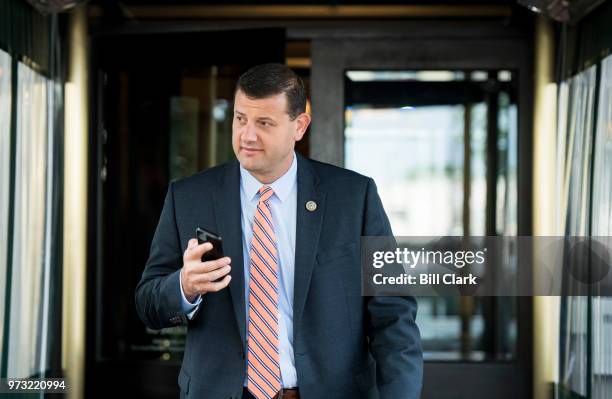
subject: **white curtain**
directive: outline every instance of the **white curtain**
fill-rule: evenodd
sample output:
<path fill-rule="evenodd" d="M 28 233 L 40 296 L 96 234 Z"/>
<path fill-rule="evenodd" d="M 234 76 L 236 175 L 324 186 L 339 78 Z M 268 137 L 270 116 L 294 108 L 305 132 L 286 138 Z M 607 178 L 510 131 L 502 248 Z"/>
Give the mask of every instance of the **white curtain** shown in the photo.
<path fill-rule="evenodd" d="M 594 151 L 592 236 L 597 237 L 612 237 L 612 55 L 602 61 L 599 94 Z M 595 295 L 593 299 L 592 335 L 593 341 L 593 399 L 612 398 L 612 298 Z M 612 278 L 612 271 L 609 271 L 605 281 L 611 282 Z"/>
<path fill-rule="evenodd" d="M 567 169 L 569 182 L 566 230 L 566 235 L 583 236 L 588 235 L 589 206 L 590 172 L 595 91 L 596 79 L 596 66 L 592 66 L 574 77 L 570 82 L 569 88 L 571 95 L 568 116 L 568 125 L 569 131 L 567 155 Z"/>
<path fill-rule="evenodd" d="M 6 275 L 7 248 L 8 236 L 8 207 L 9 203 L 10 159 L 11 135 L 10 127 L 11 103 L 11 59 L 10 55 L 0 49 L 0 276 L 7 276 Z M 4 337 L 5 303 L 6 279 L 3 277 L 0 280 L 0 356 L 1 354 L 1 348 Z"/>
<path fill-rule="evenodd" d="M 589 199 L 591 168 L 590 169 L 591 156 L 596 75 L 596 66 L 592 66 L 570 79 L 568 83 L 569 101 L 567 108 L 567 143 L 564 174 L 567 185 L 567 194 L 565 232 L 566 236 L 586 236 L 589 232 Z M 564 352 L 562 363 L 561 384 L 579 395 L 587 395 L 587 361 L 588 357 L 587 344 L 588 325 L 587 312 L 589 298 L 586 292 L 578 292 L 577 287 L 573 286 L 570 278 L 570 284 L 565 288 L 568 295 L 564 300 L 563 310 L 565 314 L 562 341 Z"/>
<path fill-rule="evenodd" d="M 40 361 L 41 343 L 43 332 L 43 308 L 48 305 L 48 299 L 44 294 L 43 285 L 45 258 L 46 223 L 47 177 L 48 140 L 47 117 L 47 79 L 20 62 L 17 69 L 17 122 L 15 163 L 14 220 L 10 313 L 8 377 L 27 377 L 37 374 L 41 368 Z"/>

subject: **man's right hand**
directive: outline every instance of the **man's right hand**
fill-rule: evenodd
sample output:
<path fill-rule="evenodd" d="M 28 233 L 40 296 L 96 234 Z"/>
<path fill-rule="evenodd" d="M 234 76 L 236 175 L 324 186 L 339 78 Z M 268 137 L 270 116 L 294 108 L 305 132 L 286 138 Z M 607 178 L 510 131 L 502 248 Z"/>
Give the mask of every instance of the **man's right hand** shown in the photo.
<path fill-rule="evenodd" d="M 201 260 L 203 254 L 211 250 L 213 246 L 208 242 L 198 245 L 196 239 L 191 239 L 183 255 L 183 266 L 180 274 L 181 282 L 185 297 L 188 301 L 193 303 L 196 299 L 198 295 L 202 295 L 208 292 L 217 292 L 224 288 L 229 284 L 231 277 L 228 273 L 230 272 L 231 268 L 230 264 L 231 260 L 228 256 L 216 260 L 203 262 Z M 219 282 L 215 282 L 215 280 L 222 278 Z"/>

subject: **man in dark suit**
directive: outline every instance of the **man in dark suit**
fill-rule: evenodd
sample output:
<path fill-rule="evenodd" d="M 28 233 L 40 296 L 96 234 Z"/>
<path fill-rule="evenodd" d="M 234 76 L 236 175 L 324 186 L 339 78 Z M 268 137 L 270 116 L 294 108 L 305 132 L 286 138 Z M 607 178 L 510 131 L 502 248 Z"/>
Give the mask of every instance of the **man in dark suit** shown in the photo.
<path fill-rule="evenodd" d="M 265 64 L 252 68 L 240 77 L 235 91 L 232 145 L 237 159 L 170 184 L 143 275 L 136 289 L 136 306 L 141 319 L 153 330 L 187 323 L 188 331 L 184 359 L 178 379 L 182 398 L 294 398 L 315 399 L 392 398 L 417 399 L 420 394 L 422 379 L 422 353 L 419 332 L 415 322 L 417 306 L 413 297 L 386 296 L 370 297 L 361 296 L 360 236 L 392 236 L 390 225 L 372 179 L 344 169 L 302 157 L 294 152 L 295 143 L 301 139 L 310 123 L 302 81 L 288 67 L 278 64 Z M 194 236 L 198 226 L 222 235 L 225 258 L 202 262 L 202 255 L 213 248 L 209 242 L 198 246 Z"/>

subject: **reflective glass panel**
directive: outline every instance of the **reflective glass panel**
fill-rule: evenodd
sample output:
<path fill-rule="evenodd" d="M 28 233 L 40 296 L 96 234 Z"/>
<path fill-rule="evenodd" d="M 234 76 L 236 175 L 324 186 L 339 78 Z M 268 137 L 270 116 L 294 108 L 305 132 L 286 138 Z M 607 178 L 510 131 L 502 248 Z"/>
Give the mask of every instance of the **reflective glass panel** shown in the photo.
<path fill-rule="evenodd" d="M 5 52 L 0 49 L 0 353 L 4 335 L 5 304 L 6 278 L 7 247 L 8 241 L 8 216 L 10 177 L 11 123 L 11 57 Z"/>
<path fill-rule="evenodd" d="M 345 77 L 345 167 L 374 178 L 395 236 L 423 236 L 517 234 L 516 198 L 517 117 L 515 77 L 511 71 L 347 71 Z M 516 346 L 516 300 L 507 298 L 441 298 L 418 298 L 419 308 L 417 322 L 421 331 L 425 360 L 502 360 L 514 358 Z"/>
<path fill-rule="evenodd" d="M 17 71 L 17 120 L 15 164 L 14 225 L 12 240 L 12 264 L 9 335 L 8 377 L 26 377 L 38 374 L 44 367 L 44 351 L 40 349 L 44 346 L 44 309 L 48 304 L 48 293 L 44 284 L 46 228 L 47 168 L 48 141 L 47 136 L 47 82 L 46 78 L 20 62 Z"/>

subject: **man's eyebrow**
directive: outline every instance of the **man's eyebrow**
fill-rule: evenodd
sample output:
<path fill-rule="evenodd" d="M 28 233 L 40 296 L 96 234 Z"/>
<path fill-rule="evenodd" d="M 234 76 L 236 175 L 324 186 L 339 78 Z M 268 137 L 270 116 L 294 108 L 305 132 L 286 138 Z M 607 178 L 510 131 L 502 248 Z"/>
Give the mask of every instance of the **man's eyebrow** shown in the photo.
<path fill-rule="evenodd" d="M 245 114 L 237 110 L 235 110 L 234 113 L 237 114 L 241 115 L 245 115 Z"/>
<path fill-rule="evenodd" d="M 276 123 L 276 120 L 270 117 L 260 117 L 258 118 L 257 119 L 257 120 L 262 121 L 269 121 L 275 123 Z"/>

